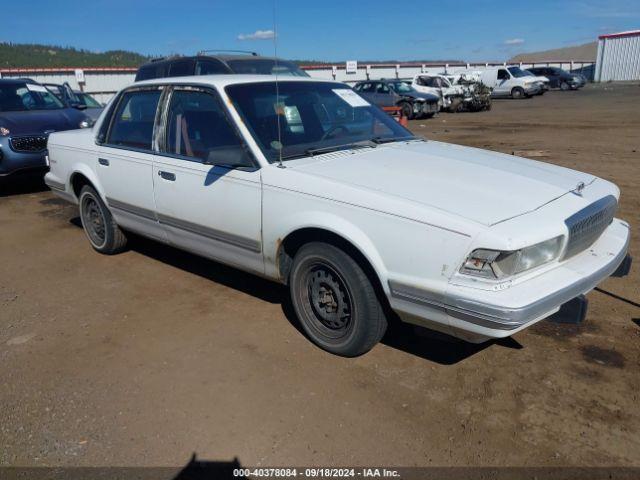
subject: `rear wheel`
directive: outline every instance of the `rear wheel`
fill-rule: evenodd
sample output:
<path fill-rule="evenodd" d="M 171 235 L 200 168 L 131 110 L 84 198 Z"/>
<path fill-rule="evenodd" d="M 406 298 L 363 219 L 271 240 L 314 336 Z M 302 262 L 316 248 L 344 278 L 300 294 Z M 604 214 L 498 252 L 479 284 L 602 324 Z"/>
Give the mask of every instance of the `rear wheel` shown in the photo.
<path fill-rule="evenodd" d="M 330 244 L 315 242 L 304 245 L 295 255 L 289 281 L 292 303 L 302 327 L 310 339 L 320 347 L 334 354 L 351 357 L 360 355 L 370 350 L 382 337 L 386 331 L 387 321 L 375 290 L 367 275 L 354 259 L 342 250 Z"/>
<path fill-rule="evenodd" d="M 109 254 L 119 253 L 125 248 L 127 241 L 126 237 L 117 225 L 110 212 L 95 189 L 89 185 L 85 185 L 81 190 L 79 198 L 79 206 L 81 222 L 85 232 L 93 248 L 100 253 Z"/>

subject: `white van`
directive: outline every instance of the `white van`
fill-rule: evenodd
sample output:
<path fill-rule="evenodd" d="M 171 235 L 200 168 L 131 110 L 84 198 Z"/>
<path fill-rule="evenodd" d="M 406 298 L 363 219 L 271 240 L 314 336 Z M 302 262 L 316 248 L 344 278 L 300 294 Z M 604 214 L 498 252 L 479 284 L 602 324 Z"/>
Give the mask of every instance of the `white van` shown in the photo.
<path fill-rule="evenodd" d="M 528 76 L 518 67 L 512 67 L 509 69 L 505 67 L 481 69 L 481 82 L 492 89 L 492 97 L 504 97 L 519 98 L 528 97 L 538 94 L 541 88 L 540 84 L 536 77 Z"/>

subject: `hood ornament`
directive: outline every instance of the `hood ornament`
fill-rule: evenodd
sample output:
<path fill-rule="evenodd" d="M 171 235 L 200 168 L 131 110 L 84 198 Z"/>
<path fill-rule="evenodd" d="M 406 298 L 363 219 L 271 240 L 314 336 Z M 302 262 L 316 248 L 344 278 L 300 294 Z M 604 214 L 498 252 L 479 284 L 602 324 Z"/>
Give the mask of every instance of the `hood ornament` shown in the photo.
<path fill-rule="evenodd" d="M 573 191 L 576 195 L 580 195 L 581 197 L 583 191 L 585 187 L 585 183 L 583 182 L 579 182 L 576 186 L 576 187 Z"/>

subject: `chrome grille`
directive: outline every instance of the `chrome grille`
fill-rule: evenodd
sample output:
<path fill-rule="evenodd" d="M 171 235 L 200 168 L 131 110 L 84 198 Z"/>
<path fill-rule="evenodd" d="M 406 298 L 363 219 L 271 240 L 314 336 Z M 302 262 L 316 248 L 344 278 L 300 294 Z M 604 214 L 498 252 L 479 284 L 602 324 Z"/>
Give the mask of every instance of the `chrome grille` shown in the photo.
<path fill-rule="evenodd" d="M 567 246 L 564 256 L 565 259 L 573 256 L 583 251 L 592 245 L 600 236 L 612 221 L 617 209 L 617 201 L 615 197 L 610 195 L 599 200 L 579 211 L 564 221 L 567 226 L 569 231 Z"/>
<path fill-rule="evenodd" d="M 40 152 L 45 150 L 47 145 L 47 136 L 43 135 L 36 136 L 11 137 L 10 142 L 11 149 L 17 152 L 22 152 L 33 153 Z"/>

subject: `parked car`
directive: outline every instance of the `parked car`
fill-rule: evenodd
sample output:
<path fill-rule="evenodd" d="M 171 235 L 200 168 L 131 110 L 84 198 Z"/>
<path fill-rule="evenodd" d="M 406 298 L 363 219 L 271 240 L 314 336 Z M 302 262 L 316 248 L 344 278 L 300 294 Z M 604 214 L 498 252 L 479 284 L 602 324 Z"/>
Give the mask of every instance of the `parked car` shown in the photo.
<path fill-rule="evenodd" d="M 586 78 L 579 74 L 573 74 L 557 67 L 534 67 L 527 69 L 533 74 L 547 77 L 549 80 L 549 86 L 552 88 L 559 88 L 566 91 L 571 89 L 575 90 L 583 87 L 586 83 Z"/>
<path fill-rule="evenodd" d="M 363 81 L 357 83 L 353 89 L 370 102 L 380 107 L 389 107 L 396 106 L 401 108 L 402 113 L 407 119 L 420 118 L 429 118 L 434 116 L 439 110 L 439 98 L 435 95 L 422 93 L 417 91 L 409 85 L 400 80 L 386 80 Z"/>
<path fill-rule="evenodd" d="M 620 189 L 608 181 L 589 174 L 520 157 L 420 139 L 343 83 L 306 78 L 292 78 L 277 83 L 265 76 L 222 75 L 139 82 L 121 91 L 92 130 L 55 133 L 49 139 L 51 170 L 44 179 L 57 195 L 79 205 L 80 218 L 90 244 L 98 252 L 111 255 L 124 250 L 129 230 L 287 285 L 295 312 L 307 336 L 323 349 L 348 357 L 365 353 L 382 338 L 393 310 L 401 319 L 476 342 L 511 335 L 543 319 L 613 274 L 628 273 L 629 224 L 615 217 Z"/>
<path fill-rule="evenodd" d="M 62 84 L 46 83 L 42 84 L 69 108 L 75 108 L 79 110 L 83 110 L 85 114 L 95 122 L 102 112 L 104 107 L 92 97 L 86 93 L 77 90 L 73 90 L 69 84 L 66 82 Z"/>
<path fill-rule="evenodd" d="M 549 90 L 549 79 L 543 76 L 538 76 L 527 70 L 519 67 L 512 66 L 507 68 L 514 76 L 521 76 L 529 77 L 535 80 L 538 84 L 540 88 L 536 95 L 542 95 Z"/>
<path fill-rule="evenodd" d="M 441 104 L 441 109 L 452 112 L 465 111 L 474 111 L 487 110 L 491 108 L 490 91 L 478 81 L 467 78 L 462 75 L 455 75 L 455 79 L 445 75 L 435 74 L 419 74 L 414 76 L 411 84 L 414 89 L 420 92 L 436 95 L 440 98 Z"/>
<path fill-rule="evenodd" d="M 28 79 L 0 79 L 0 178 L 19 172 L 45 171 L 47 167 L 46 158 L 47 137 L 51 132 L 89 127 L 91 123 L 90 119 L 83 113 L 73 108 L 68 108 L 43 86 Z"/>
<path fill-rule="evenodd" d="M 491 68 L 480 70 L 481 79 L 482 83 L 492 89 L 492 97 L 508 97 L 518 99 L 532 96 L 538 94 L 541 87 L 535 78 L 526 75 L 517 71 L 517 69 L 515 74 L 505 67 Z"/>
<path fill-rule="evenodd" d="M 260 56 L 253 52 L 247 52 L 243 54 L 208 54 L 202 52 L 195 56 L 178 56 L 155 59 L 139 68 L 134 81 L 147 80 L 157 78 L 175 77 L 197 75 L 222 74 L 259 74 L 308 77 L 309 75 L 292 62 L 273 57 L 266 57 Z"/>

